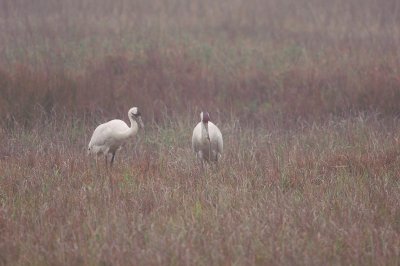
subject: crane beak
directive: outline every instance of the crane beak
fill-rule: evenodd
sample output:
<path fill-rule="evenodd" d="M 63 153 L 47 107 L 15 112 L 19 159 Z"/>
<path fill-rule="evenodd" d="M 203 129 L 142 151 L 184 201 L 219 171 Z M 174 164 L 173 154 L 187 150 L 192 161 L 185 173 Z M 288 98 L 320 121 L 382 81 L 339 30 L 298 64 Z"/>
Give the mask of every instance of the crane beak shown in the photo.
<path fill-rule="evenodd" d="M 140 127 L 144 128 L 144 125 L 142 120 L 140 116 L 139 115 L 138 120 Z"/>

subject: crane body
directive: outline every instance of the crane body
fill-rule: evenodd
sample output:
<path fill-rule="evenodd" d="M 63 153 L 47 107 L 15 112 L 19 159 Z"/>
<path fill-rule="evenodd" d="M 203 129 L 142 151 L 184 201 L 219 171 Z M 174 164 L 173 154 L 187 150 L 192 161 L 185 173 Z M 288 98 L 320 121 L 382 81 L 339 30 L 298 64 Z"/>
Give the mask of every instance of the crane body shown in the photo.
<path fill-rule="evenodd" d="M 102 124 L 97 127 L 94 131 L 88 146 L 88 153 L 94 154 L 98 156 L 104 155 L 106 160 L 106 166 L 108 162 L 108 155 L 111 154 L 112 156 L 110 163 L 112 167 L 114 160 L 116 151 L 131 137 L 136 135 L 138 131 L 139 127 L 144 127 L 141 117 L 141 115 L 137 107 L 132 107 L 128 112 L 128 116 L 131 124 L 130 127 L 122 120 L 115 119 Z"/>
<path fill-rule="evenodd" d="M 218 127 L 209 120 L 209 114 L 206 112 L 201 112 L 200 116 L 201 120 L 196 126 L 193 131 L 192 140 L 192 148 L 195 153 L 197 158 L 201 161 L 202 167 L 204 164 L 204 162 L 211 162 L 218 163 L 219 158 L 222 156 L 223 148 L 223 141 L 222 134 Z"/>

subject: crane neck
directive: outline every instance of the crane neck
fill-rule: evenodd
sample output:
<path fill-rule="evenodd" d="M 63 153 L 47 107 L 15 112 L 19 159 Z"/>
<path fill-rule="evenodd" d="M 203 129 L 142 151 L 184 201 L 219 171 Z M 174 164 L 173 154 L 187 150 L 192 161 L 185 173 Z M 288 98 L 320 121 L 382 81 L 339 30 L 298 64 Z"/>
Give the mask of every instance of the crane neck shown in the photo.
<path fill-rule="evenodd" d="M 203 140 L 207 140 L 207 141 L 209 140 L 209 136 L 208 123 L 206 123 L 202 122 L 201 125 L 202 123 L 201 130 L 201 136 Z"/>
<path fill-rule="evenodd" d="M 138 132 L 138 124 L 135 120 L 130 117 L 129 118 L 131 124 L 130 127 L 126 130 L 122 132 L 118 132 L 115 137 L 116 139 L 120 140 L 124 140 L 134 135 Z"/>

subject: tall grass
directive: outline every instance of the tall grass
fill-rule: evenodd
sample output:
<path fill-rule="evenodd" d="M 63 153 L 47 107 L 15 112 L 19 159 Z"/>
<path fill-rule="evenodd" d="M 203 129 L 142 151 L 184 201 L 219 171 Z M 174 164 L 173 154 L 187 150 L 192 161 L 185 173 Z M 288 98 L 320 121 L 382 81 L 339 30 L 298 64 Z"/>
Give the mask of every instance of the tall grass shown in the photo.
<path fill-rule="evenodd" d="M 15 132 L 2 139 L 0 164 L 1 228 L 1 261 L 15 265 L 38 264 L 111 264 L 115 265 L 138 264 L 372 264 L 395 265 L 399 263 L 400 198 L 398 124 L 381 122 L 376 117 L 361 117 L 291 130 L 248 129 L 233 121 L 220 123 L 225 139 L 226 150 L 218 172 L 210 168 L 204 175 L 196 164 L 190 148 L 191 121 L 172 122 L 165 126 L 149 125 L 145 135 L 142 131 L 135 143 L 130 143 L 118 154 L 114 169 L 108 173 L 100 162 L 98 166 L 83 151 L 92 129 L 88 122 L 50 124 L 45 128 L 39 127 L 30 132 Z"/>

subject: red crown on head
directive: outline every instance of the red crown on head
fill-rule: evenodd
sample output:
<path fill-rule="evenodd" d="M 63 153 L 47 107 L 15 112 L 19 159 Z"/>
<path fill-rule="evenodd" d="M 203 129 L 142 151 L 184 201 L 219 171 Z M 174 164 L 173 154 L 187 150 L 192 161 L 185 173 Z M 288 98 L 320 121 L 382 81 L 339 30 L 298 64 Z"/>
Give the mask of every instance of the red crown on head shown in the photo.
<path fill-rule="evenodd" d="M 209 122 L 210 118 L 209 113 L 207 112 L 202 112 L 202 122 L 207 123 Z"/>

